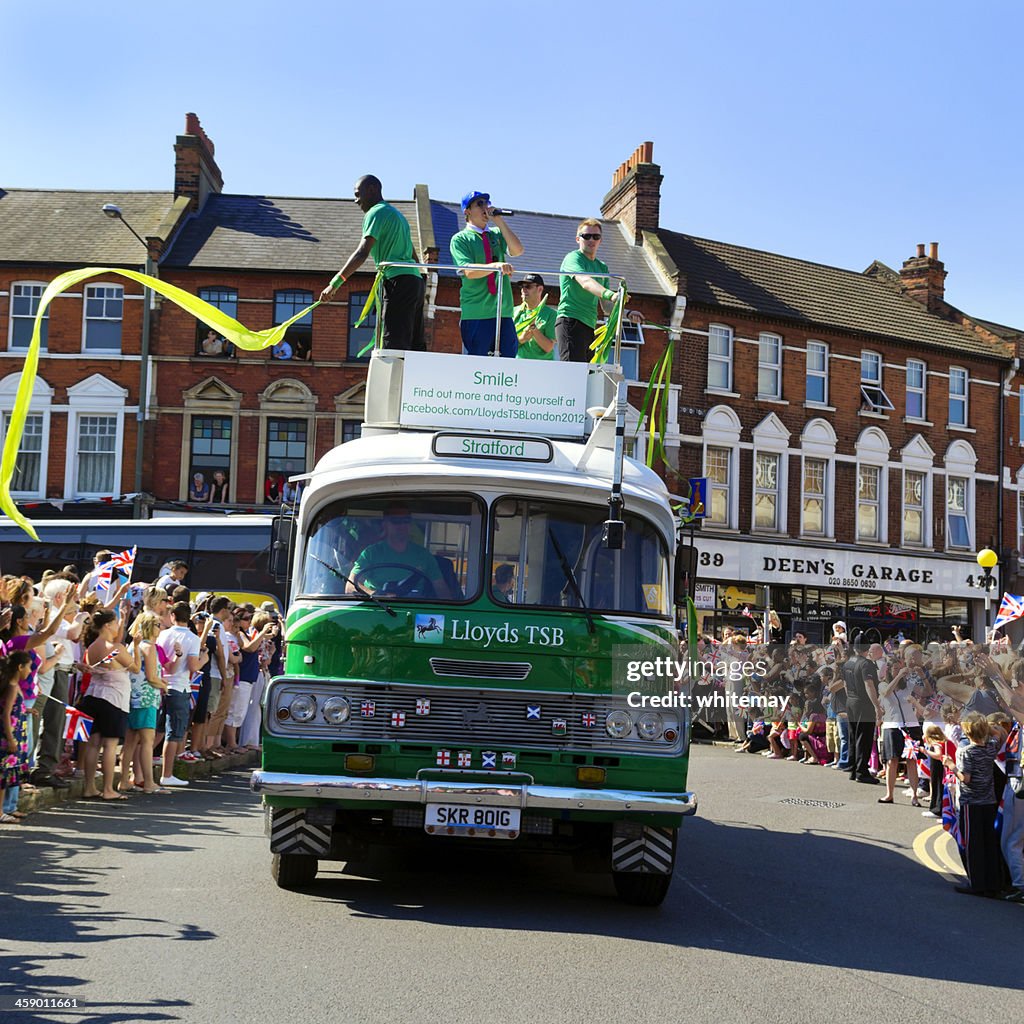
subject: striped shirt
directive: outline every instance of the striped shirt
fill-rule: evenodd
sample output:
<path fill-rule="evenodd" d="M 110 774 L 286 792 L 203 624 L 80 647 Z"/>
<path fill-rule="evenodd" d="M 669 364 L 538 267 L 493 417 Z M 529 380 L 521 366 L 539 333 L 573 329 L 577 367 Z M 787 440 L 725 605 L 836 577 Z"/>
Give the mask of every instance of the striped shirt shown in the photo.
<path fill-rule="evenodd" d="M 989 747 L 973 745 L 959 747 L 956 756 L 956 764 L 958 772 L 970 775 L 970 782 L 960 782 L 960 802 L 964 804 L 981 805 L 995 803 L 995 796 L 993 775 L 994 769 L 994 753 Z"/>

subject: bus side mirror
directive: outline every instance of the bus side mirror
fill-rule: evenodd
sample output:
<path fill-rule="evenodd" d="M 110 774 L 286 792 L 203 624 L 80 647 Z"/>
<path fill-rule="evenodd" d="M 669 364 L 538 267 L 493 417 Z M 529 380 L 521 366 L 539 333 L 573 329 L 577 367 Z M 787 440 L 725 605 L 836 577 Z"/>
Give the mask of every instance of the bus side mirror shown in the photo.
<path fill-rule="evenodd" d="M 295 521 L 293 515 L 278 515 L 273 518 L 268 564 L 268 571 L 277 583 L 288 583 L 293 542 Z"/>
<path fill-rule="evenodd" d="M 685 605 L 687 597 L 692 598 L 695 592 L 697 561 L 697 549 L 691 545 L 679 545 L 676 552 L 674 587 L 674 603 L 678 606 Z"/>

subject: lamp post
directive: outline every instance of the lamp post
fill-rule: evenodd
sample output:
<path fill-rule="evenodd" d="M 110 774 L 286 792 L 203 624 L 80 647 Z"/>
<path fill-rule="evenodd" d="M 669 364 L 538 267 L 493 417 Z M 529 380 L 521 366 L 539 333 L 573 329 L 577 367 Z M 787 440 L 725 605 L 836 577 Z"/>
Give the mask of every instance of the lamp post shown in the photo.
<path fill-rule="evenodd" d="M 139 394 L 137 412 L 137 440 L 135 458 L 134 489 L 136 495 L 142 491 L 145 427 L 148 410 L 148 368 L 150 344 L 151 310 L 153 290 L 145 285 L 143 296 L 144 302 L 141 340 Z M 125 219 L 121 209 L 116 204 L 108 203 L 102 206 L 102 211 L 106 216 L 121 221 L 143 246 L 146 254 L 144 272 L 148 276 L 153 276 L 154 266 L 147 243 Z"/>
<path fill-rule="evenodd" d="M 992 569 L 998 564 L 998 554 L 990 548 L 984 548 L 976 554 L 976 560 L 979 566 L 983 571 L 983 575 L 978 582 L 978 586 L 984 590 L 984 626 L 985 642 L 988 641 L 990 605 L 990 591 L 997 582 L 992 574 Z"/>

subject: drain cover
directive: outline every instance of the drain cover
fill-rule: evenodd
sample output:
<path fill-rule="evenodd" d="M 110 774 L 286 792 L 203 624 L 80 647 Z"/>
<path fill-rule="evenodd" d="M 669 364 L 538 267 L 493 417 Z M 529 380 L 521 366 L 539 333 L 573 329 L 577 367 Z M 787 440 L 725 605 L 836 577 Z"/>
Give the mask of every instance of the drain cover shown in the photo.
<path fill-rule="evenodd" d="M 844 803 L 822 800 L 811 799 L 795 797 L 781 799 L 779 802 L 783 804 L 831 809 L 839 808 L 846 805 Z"/>

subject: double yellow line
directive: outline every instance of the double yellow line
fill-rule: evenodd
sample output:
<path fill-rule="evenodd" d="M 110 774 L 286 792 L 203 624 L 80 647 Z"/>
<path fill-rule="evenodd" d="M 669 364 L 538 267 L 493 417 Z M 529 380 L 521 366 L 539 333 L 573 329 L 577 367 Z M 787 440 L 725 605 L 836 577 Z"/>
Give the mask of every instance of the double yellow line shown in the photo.
<path fill-rule="evenodd" d="M 957 877 L 966 877 L 954 840 L 943 829 L 941 825 L 935 825 L 919 834 L 914 840 L 913 847 L 915 855 L 929 869 L 942 874 L 951 874 Z"/>

